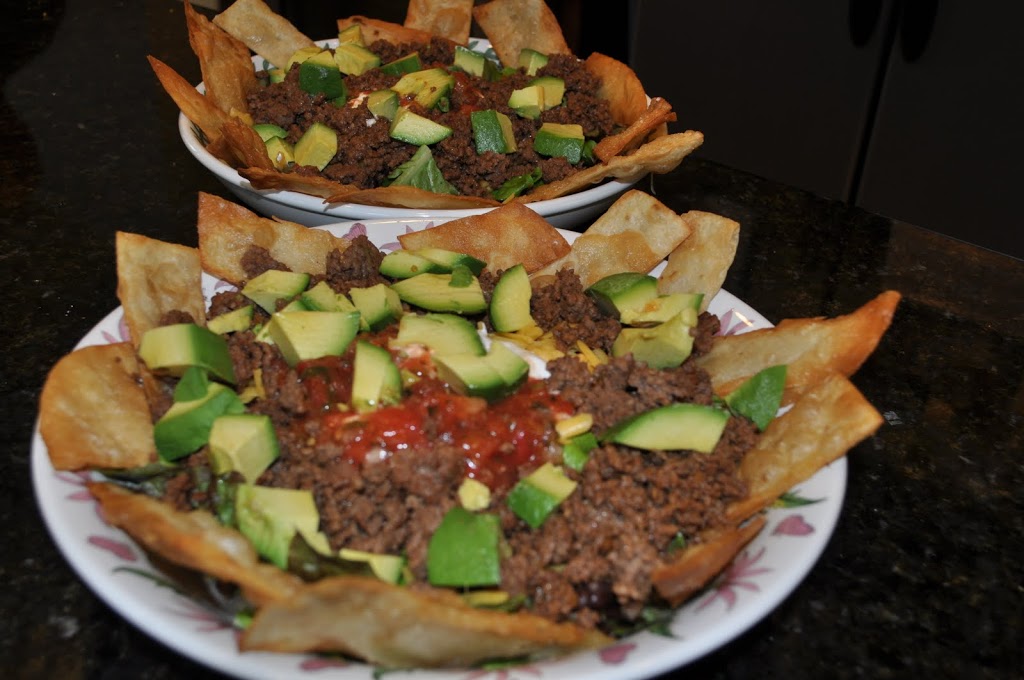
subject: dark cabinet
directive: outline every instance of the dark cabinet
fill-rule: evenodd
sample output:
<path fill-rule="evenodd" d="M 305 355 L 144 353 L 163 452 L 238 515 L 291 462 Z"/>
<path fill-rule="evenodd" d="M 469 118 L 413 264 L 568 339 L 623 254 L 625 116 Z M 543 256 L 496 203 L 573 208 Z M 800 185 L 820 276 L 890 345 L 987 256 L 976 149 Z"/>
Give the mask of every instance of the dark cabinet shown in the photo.
<path fill-rule="evenodd" d="M 1024 258 L 1024 220 L 1018 217 L 1017 198 L 1024 175 L 1024 32 L 1024 4 L 982 0 L 854 0 L 842 3 L 805 0 L 782 3 L 730 0 L 718 3 L 682 3 L 675 0 L 633 0 L 631 20 L 630 61 L 650 93 L 666 96 L 676 109 L 681 127 L 703 130 L 707 138 L 698 155 L 1009 254 Z"/>

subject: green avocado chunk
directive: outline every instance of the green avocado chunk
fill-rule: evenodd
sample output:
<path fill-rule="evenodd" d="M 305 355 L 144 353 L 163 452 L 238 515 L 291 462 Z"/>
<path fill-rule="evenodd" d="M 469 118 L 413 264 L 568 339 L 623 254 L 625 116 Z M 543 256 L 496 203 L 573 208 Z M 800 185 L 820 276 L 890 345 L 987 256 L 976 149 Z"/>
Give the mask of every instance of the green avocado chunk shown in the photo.
<path fill-rule="evenodd" d="M 421 273 L 441 273 L 449 270 L 442 266 L 411 250 L 395 250 L 385 255 L 379 269 L 380 273 L 392 279 L 405 279 Z"/>
<path fill-rule="evenodd" d="M 517 264 L 503 272 L 494 288 L 489 308 L 490 317 L 494 329 L 499 332 L 514 332 L 534 323 L 531 313 L 532 288 L 525 267 L 521 264 Z"/>
<path fill-rule="evenodd" d="M 400 401 L 402 393 L 402 380 L 400 372 L 387 349 L 359 339 L 356 345 L 353 363 L 352 397 L 352 406 L 359 412 L 371 411 L 385 405 L 395 404 Z"/>
<path fill-rule="evenodd" d="M 633 328 L 623 327 L 613 343 L 612 355 L 616 357 L 632 355 L 635 361 L 644 363 L 653 368 L 663 369 L 679 366 L 691 355 L 695 336 L 690 332 L 696 320 L 696 313 L 692 310 L 684 310 L 664 323 L 650 327 Z"/>
<path fill-rule="evenodd" d="M 566 476 L 561 469 L 548 461 L 519 481 L 508 494 L 507 501 L 509 508 L 532 528 L 539 528 L 551 513 L 576 490 L 577 483 Z"/>
<path fill-rule="evenodd" d="M 601 309 L 607 314 L 616 318 L 620 318 L 624 310 L 630 310 L 642 307 L 658 295 L 657 286 L 657 278 L 648 274 L 640 272 L 620 272 L 603 277 L 588 287 L 585 292 L 592 297 Z"/>
<path fill-rule="evenodd" d="M 338 150 L 338 140 L 336 131 L 321 122 L 314 122 L 303 134 L 295 144 L 293 150 L 294 161 L 297 165 L 312 166 L 321 171 L 332 161 Z"/>
<path fill-rule="evenodd" d="M 641 449 L 662 451 L 691 450 L 706 453 L 713 451 L 721 436 L 729 417 L 728 411 L 708 406 L 689 403 L 677 403 L 643 412 L 618 423 L 600 434 L 599 441 L 603 443 L 611 442 Z"/>
<path fill-rule="evenodd" d="M 363 330 L 378 331 L 400 318 L 402 314 L 402 304 L 399 295 L 384 283 L 379 283 L 367 288 L 350 288 L 349 295 L 354 305 L 360 314 L 360 325 Z"/>
<path fill-rule="evenodd" d="M 555 107 L 561 105 L 564 96 L 565 88 L 564 81 L 560 78 L 549 76 L 535 78 L 527 84 L 533 86 L 541 86 L 544 90 L 544 95 L 543 110 L 547 110 Z"/>
<path fill-rule="evenodd" d="M 412 52 L 380 67 L 381 71 L 389 75 L 398 76 L 408 73 L 421 70 L 422 68 L 422 63 L 418 52 Z"/>
<path fill-rule="evenodd" d="M 337 67 L 342 74 L 356 76 L 361 75 L 367 71 L 380 65 L 380 58 L 374 53 L 365 47 L 354 42 L 340 43 L 334 52 L 334 60 Z"/>
<path fill-rule="evenodd" d="M 487 310 L 487 304 L 478 280 L 473 276 L 469 286 L 452 286 L 452 274 L 423 273 L 403 280 L 397 281 L 390 286 L 404 302 L 429 311 L 474 314 Z"/>
<path fill-rule="evenodd" d="M 179 377 L 190 367 L 196 366 L 204 369 L 223 381 L 234 384 L 236 380 L 234 368 L 225 339 L 217 333 L 193 323 L 185 323 L 155 327 L 145 332 L 141 340 L 138 351 L 139 355 L 150 370 Z"/>
<path fill-rule="evenodd" d="M 341 356 L 357 334 L 360 327 L 360 314 L 355 312 L 281 311 L 274 314 L 268 325 L 268 335 L 279 349 L 287 362 L 291 367 L 302 361 L 328 356 Z"/>
<path fill-rule="evenodd" d="M 680 313 L 686 313 L 691 320 L 689 325 L 696 325 L 700 306 L 703 299 L 703 293 L 668 293 L 654 298 L 636 307 L 628 307 L 621 310 L 620 320 L 624 325 L 637 326 L 647 326 L 665 322 Z"/>
<path fill-rule="evenodd" d="M 448 95 L 454 84 L 454 77 L 443 68 L 431 68 L 423 70 L 406 73 L 391 88 L 399 94 L 405 96 L 412 96 L 416 102 L 425 109 L 430 109 L 437 105 L 442 98 Z"/>
<path fill-rule="evenodd" d="M 482 154 L 489 151 L 502 154 L 513 152 L 517 150 L 517 146 L 511 122 L 508 116 L 493 109 L 470 112 L 471 124 L 473 131 L 475 147 L 478 154 Z"/>
<path fill-rule="evenodd" d="M 535 134 L 533 148 L 538 154 L 550 157 L 564 157 L 570 164 L 578 164 L 582 158 L 582 153 L 585 140 L 582 126 L 578 124 L 564 124 L 545 122 Z"/>
<path fill-rule="evenodd" d="M 447 512 L 428 543 L 427 560 L 428 581 L 434 586 L 465 588 L 496 585 L 501 582 L 499 545 L 501 537 L 500 524 L 497 515 L 485 513 L 473 513 L 460 506 L 455 506 Z"/>
<path fill-rule="evenodd" d="M 412 144 L 423 146 L 436 143 L 452 135 L 452 129 L 414 112 L 410 109 L 403 107 L 398 109 L 390 124 L 389 133 L 392 138 Z"/>
<path fill-rule="evenodd" d="M 545 92 L 543 87 L 539 85 L 531 85 L 523 88 L 514 90 L 510 95 L 507 105 L 516 112 L 520 117 L 536 120 L 544 109 L 544 98 Z"/>
<path fill-rule="evenodd" d="M 326 545 L 326 538 L 318 532 L 320 519 L 318 510 L 311 491 L 241 484 L 236 489 L 235 508 L 239 531 L 249 540 L 258 554 L 282 569 L 287 569 L 290 544 L 298 531 L 315 548 L 323 549 Z"/>
<path fill-rule="evenodd" d="M 344 81 L 333 56 L 329 51 L 322 51 L 300 63 L 299 85 L 302 90 L 313 95 L 322 94 L 328 99 L 335 99 L 346 95 Z"/>
<path fill-rule="evenodd" d="M 389 121 L 395 117 L 399 107 L 399 98 L 398 93 L 390 89 L 381 89 L 370 93 L 367 97 L 366 103 L 369 110 L 375 117 L 384 118 Z"/>
<path fill-rule="evenodd" d="M 230 333 L 245 330 L 249 328 L 252 322 L 254 310 L 253 305 L 249 304 L 225 313 L 212 318 L 207 321 L 207 328 L 211 331 L 220 335 L 224 335 Z"/>
<path fill-rule="evenodd" d="M 182 382 L 189 382 L 186 377 L 198 377 L 200 382 L 205 381 L 198 396 L 193 393 L 184 398 L 180 394 L 186 390 L 176 391 L 176 401 L 154 424 L 153 436 L 157 451 L 161 459 L 168 462 L 177 460 L 194 452 L 207 444 L 214 421 L 225 414 L 237 414 L 245 410 L 239 396 L 230 388 L 220 383 L 207 381 L 201 368 L 194 367 L 187 370 Z"/>
<path fill-rule="evenodd" d="M 390 343 L 391 347 L 398 349 L 412 345 L 423 345 L 436 354 L 471 354 L 479 356 L 486 354 L 486 349 L 473 323 L 461 316 L 445 313 L 429 313 L 425 314 L 405 314 L 400 318 L 398 334 Z"/>
<path fill-rule="evenodd" d="M 248 281 L 242 288 L 240 292 L 246 297 L 254 302 L 267 312 L 272 314 L 277 310 L 278 302 L 282 300 L 290 300 L 303 292 L 311 279 L 308 274 L 288 271 L 271 269 L 260 274 Z"/>
<path fill-rule="evenodd" d="M 537 71 L 548 63 L 548 56 L 536 50 L 529 48 L 522 48 L 518 57 L 518 66 L 526 71 L 527 75 L 534 75 Z"/>
<path fill-rule="evenodd" d="M 209 436 L 208 447 L 211 465 L 214 473 L 219 475 L 232 471 L 238 472 L 246 482 L 255 483 L 259 477 L 279 456 L 280 450 L 273 424 L 269 416 L 260 414 L 240 413 L 222 415 L 213 421 Z"/>

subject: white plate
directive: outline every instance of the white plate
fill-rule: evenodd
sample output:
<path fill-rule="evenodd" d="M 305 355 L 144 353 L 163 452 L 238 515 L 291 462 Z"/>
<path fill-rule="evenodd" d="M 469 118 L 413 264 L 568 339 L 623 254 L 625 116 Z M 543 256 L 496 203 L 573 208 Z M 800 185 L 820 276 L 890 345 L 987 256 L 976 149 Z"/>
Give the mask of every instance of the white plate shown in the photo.
<path fill-rule="evenodd" d="M 669 628 L 671 637 L 644 632 L 621 640 L 606 648 L 560 659 L 487 672 L 480 670 L 388 672 L 388 679 L 425 678 L 452 680 L 607 680 L 649 677 L 695 660 L 743 633 L 777 606 L 802 580 L 823 551 L 838 519 L 846 484 L 847 463 L 842 457 L 791 492 L 814 503 L 770 510 L 765 528 L 712 586 L 678 611 Z M 373 680 L 374 666 L 307 655 L 238 652 L 235 633 L 214 611 L 178 593 L 126 534 L 102 522 L 96 502 L 84 489 L 84 475 L 54 471 L 37 427 L 32 446 L 33 483 L 44 520 L 62 553 L 89 587 L 120 614 L 154 638 L 186 656 L 222 672 L 242 678 L 275 680 L 303 676 L 318 680 Z M 430 221 L 347 222 L 326 227 L 335 235 L 366 233 L 374 243 L 386 250 L 397 248 L 397 234 L 429 227 Z M 721 317 L 723 332 L 730 333 L 771 325 L 758 312 L 724 290 L 711 301 L 710 311 Z M 126 337 L 121 308 L 109 314 L 79 342 L 78 347 L 120 341 Z M 206 295 L 213 292 L 217 280 L 203 276 Z M 570 241 L 578 234 L 563 232 Z"/>
<path fill-rule="evenodd" d="M 184 114 L 179 113 L 178 126 L 180 136 L 188 150 L 238 198 L 256 212 L 310 226 L 322 226 L 343 220 L 370 219 L 452 219 L 487 212 L 493 208 L 449 210 L 428 210 L 393 208 L 347 203 L 325 203 L 322 198 L 293 191 L 279 190 L 256 190 L 234 169 L 211 154 L 199 139 L 193 125 Z M 526 204 L 554 226 L 560 228 L 572 228 L 589 221 L 604 213 L 614 200 L 636 183 L 612 179 L 585 190 L 562 197 Z M 472 49 L 495 57 L 488 40 L 473 38 L 469 44 Z M 265 62 L 261 57 L 253 56 L 255 69 L 263 69 Z M 321 45 L 337 47 L 337 39 L 317 41 Z M 205 91 L 202 82 L 196 88 Z"/>

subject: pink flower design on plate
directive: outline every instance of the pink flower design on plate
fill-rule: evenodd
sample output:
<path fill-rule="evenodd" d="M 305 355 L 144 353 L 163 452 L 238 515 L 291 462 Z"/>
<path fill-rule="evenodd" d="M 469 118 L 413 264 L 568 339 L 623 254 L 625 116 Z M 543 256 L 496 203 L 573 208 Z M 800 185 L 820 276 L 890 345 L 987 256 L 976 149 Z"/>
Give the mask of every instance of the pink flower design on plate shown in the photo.
<path fill-rule="evenodd" d="M 777 525 L 773 531 L 773 535 L 805 536 L 815 532 L 813 525 L 807 523 L 803 516 L 799 514 L 795 514 L 784 519 Z"/>
<path fill-rule="evenodd" d="M 87 542 L 91 545 L 107 551 L 124 561 L 135 562 L 138 558 L 131 544 L 126 542 L 100 536 L 93 535 L 88 537 Z"/>
<path fill-rule="evenodd" d="M 347 233 L 343 237 L 351 240 L 359 236 L 367 236 L 367 229 L 364 223 L 358 222 L 352 225 Z"/>
<path fill-rule="evenodd" d="M 222 616 L 208 609 L 189 601 L 183 610 L 169 610 L 171 614 L 186 619 L 194 621 L 200 624 L 196 630 L 200 632 L 215 632 L 221 630 L 234 628 L 226 619 Z"/>
<path fill-rule="evenodd" d="M 752 555 L 747 551 L 742 552 L 725 571 L 716 584 L 712 593 L 699 605 L 698 610 L 703 610 L 714 602 L 720 599 L 725 602 L 727 610 L 731 610 L 738 599 L 740 590 L 757 592 L 761 589 L 752 579 L 757 576 L 769 572 L 770 569 L 756 566 L 766 553 L 763 546 L 756 554 Z"/>
<path fill-rule="evenodd" d="M 351 665 L 343 659 L 339 658 L 325 657 L 314 657 L 302 661 L 299 665 L 299 669 L 303 671 L 315 671 L 326 670 L 334 668 L 343 668 Z"/>
<path fill-rule="evenodd" d="M 116 334 L 111 333 L 108 331 L 102 331 L 101 335 L 106 343 L 111 344 L 127 341 L 130 336 L 125 318 L 122 312 L 118 321 Z"/>
<path fill-rule="evenodd" d="M 599 656 L 603 663 L 611 665 L 616 665 L 626 662 L 630 654 L 636 647 L 636 643 L 621 643 L 600 649 Z"/>
<path fill-rule="evenodd" d="M 752 322 L 734 309 L 730 309 L 720 317 L 720 324 L 719 335 L 725 336 L 738 334 L 741 331 L 753 325 Z"/>

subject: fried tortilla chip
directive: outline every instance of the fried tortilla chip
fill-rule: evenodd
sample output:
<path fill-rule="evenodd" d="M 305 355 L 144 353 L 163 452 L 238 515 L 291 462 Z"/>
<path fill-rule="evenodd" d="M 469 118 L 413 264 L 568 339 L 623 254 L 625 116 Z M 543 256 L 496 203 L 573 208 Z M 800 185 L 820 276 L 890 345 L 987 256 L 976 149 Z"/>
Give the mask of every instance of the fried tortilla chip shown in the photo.
<path fill-rule="evenodd" d="M 400 235 L 398 239 L 405 249 L 435 247 L 468 254 L 487 262 L 487 268 L 493 272 L 502 271 L 521 262 L 529 274 L 569 252 L 569 243 L 554 227 L 536 212 L 521 204 L 508 204 L 487 212 L 446 222 L 432 228 Z"/>
<path fill-rule="evenodd" d="M 440 193 L 436 193 L 408 185 L 393 185 L 338 194 L 327 198 L 327 203 L 342 202 L 401 208 L 430 209 L 469 209 L 481 207 L 491 207 L 502 205 L 499 201 L 483 197 Z"/>
<path fill-rule="evenodd" d="M 156 452 L 149 406 L 138 379 L 139 367 L 134 348 L 127 342 L 90 346 L 73 351 L 59 360 L 50 371 L 42 390 L 40 400 L 39 430 L 46 445 L 51 463 L 57 470 L 80 470 L 90 468 L 130 468 L 144 465 L 156 459 Z"/>
<path fill-rule="evenodd" d="M 566 42 L 556 16 L 542 0 L 492 0 L 473 7 L 473 16 L 491 43 L 502 65 L 517 68 L 520 51 L 527 48 L 546 54 L 572 54 L 571 50 Z"/>
<path fill-rule="evenodd" d="M 535 278 L 551 275 L 564 268 L 573 269 L 585 287 L 610 274 L 626 271 L 649 272 L 690 235 L 690 226 L 676 213 L 648 193 L 633 189 L 626 192 L 610 206 L 608 210 L 572 243 L 568 253 L 534 273 Z"/>
<path fill-rule="evenodd" d="M 710 351 L 697 359 L 699 365 L 710 373 L 716 394 L 726 395 L 748 378 L 767 367 L 780 364 L 787 364 L 786 387 L 783 403 L 789 403 L 804 389 L 820 382 L 830 374 L 852 375 L 871 354 L 890 324 L 901 296 L 897 291 L 885 291 L 851 313 L 833 318 L 820 317 L 782 320 L 777 326 L 734 335 L 716 337 Z"/>
<path fill-rule="evenodd" d="M 675 169 L 683 159 L 703 143 L 703 134 L 695 130 L 661 136 L 648 142 L 629 155 L 614 156 L 607 161 L 581 170 L 568 177 L 535 188 L 529 194 L 515 197 L 511 201 L 527 203 L 555 198 L 573 193 L 610 178 L 616 178 L 626 182 L 633 182 L 650 173 L 664 174 Z"/>
<path fill-rule="evenodd" d="M 594 52 L 586 58 L 584 64 L 587 70 L 600 79 L 601 85 L 598 92 L 599 96 L 609 102 L 613 118 L 616 123 L 623 126 L 630 126 L 639 119 L 648 109 L 647 95 L 637 74 L 626 64 L 604 54 Z"/>
<path fill-rule="evenodd" d="M 697 211 L 689 211 L 681 216 L 691 228 L 691 235 L 669 254 L 665 268 L 658 276 L 658 291 L 662 294 L 677 292 L 694 293 L 703 293 L 704 297 L 699 311 L 706 311 L 711 301 L 721 288 L 734 259 L 739 240 L 740 226 L 738 222 L 712 213 Z"/>
<path fill-rule="evenodd" d="M 212 100 L 206 97 L 172 68 L 155 57 L 146 56 L 165 91 L 169 94 L 183 114 L 200 129 L 212 146 L 216 142 L 222 138 L 221 129 L 230 118 L 229 113 L 221 110 Z"/>
<path fill-rule="evenodd" d="M 299 224 L 261 217 L 241 206 L 211 194 L 201 192 L 199 196 L 198 217 L 199 252 L 203 270 L 235 285 L 242 285 L 248 278 L 242 264 L 242 257 L 251 246 L 265 248 L 273 258 L 293 271 L 323 275 L 326 271 L 327 255 L 335 250 L 344 251 L 350 244 L 348 240 L 333 235 L 325 230 L 311 229 Z"/>
<path fill-rule="evenodd" d="M 253 188 L 259 190 L 280 190 L 293 191 L 326 198 L 325 202 L 341 201 L 346 195 L 361 190 L 353 185 L 345 185 L 319 175 L 308 175 L 293 173 L 282 173 L 272 168 L 260 167 L 248 167 L 238 169 L 239 174 L 250 182 Z"/>
<path fill-rule="evenodd" d="M 339 32 L 354 24 L 359 25 L 364 43 L 368 45 L 379 39 L 393 44 L 410 43 L 429 43 L 433 35 L 428 31 L 419 29 L 392 22 L 381 20 L 359 15 L 354 15 L 349 17 L 338 19 L 337 24 Z"/>
<path fill-rule="evenodd" d="M 829 376 L 802 394 L 789 411 L 771 422 L 752 450 L 746 454 L 739 470 L 740 478 L 748 485 L 748 497 L 730 506 L 726 514 L 732 521 L 740 521 L 767 507 L 785 492 L 814 475 L 818 470 L 845 455 L 847 451 L 875 432 L 884 419 L 846 377 L 837 373 Z"/>
<path fill-rule="evenodd" d="M 396 586 L 366 577 L 345 576 L 325 579 L 308 585 L 292 597 L 269 604 L 260 609 L 240 639 L 241 649 L 283 652 L 342 651 L 358 656 L 378 665 L 395 668 L 452 666 L 467 667 L 489 659 L 505 659 L 525 656 L 540 657 L 608 644 L 611 640 L 604 635 L 569 624 L 559 624 L 535 615 L 471 608 L 452 592 L 415 590 Z"/>
<path fill-rule="evenodd" d="M 709 531 L 696 542 L 689 546 L 673 561 L 655 568 L 651 576 L 652 582 L 658 594 L 673 606 L 679 606 L 709 583 L 728 565 L 744 546 L 757 536 L 767 521 L 763 516 L 755 516 L 748 522 L 738 526 Z"/>
<path fill-rule="evenodd" d="M 286 19 L 272 10 L 261 0 L 236 0 L 213 18 L 213 23 L 244 44 L 255 53 L 277 67 L 283 67 L 298 49 L 315 45 L 313 41 L 302 33 Z"/>
<path fill-rule="evenodd" d="M 133 345 L 137 348 L 145 331 L 161 325 L 161 317 L 170 312 L 186 312 L 198 324 L 205 325 L 206 303 L 201 289 L 202 271 L 199 254 L 196 249 L 127 232 L 116 232 L 115 244 L 118 283 L 117 295 L 124 309 L 125 319 Z"/>
<path fill-rule="evenodd" d="M 229 113 L 233 111 L 248 112 L 247 95 L 259 88 L 249 50 L 246 45 L 215 25 L 192 7 L 191 3 L 186 1 L 184 5 L 190 44 L 199 61 L 206 95 L 221 110 Z"/>
<path fill-rule="evenodd" d="M 408 5 L 406 16 L 403 25 L 408 28 L 424 31 L 446 38 L 456 43 L 465 45 L 468 41 L 473 20 L 472 11 L 474 0 L 411 0 Z"/>
<path fill-rule="evenodd" d="M 597 143 L 593 151 L 594 155 L 605 163 L 611 158 L 622 153 L 630 153 L 642 144 L 651 134 L 662 130 L 666 123 L 676 121 L 676 116 L 670 104 L 662 98 L 654 97 L 645 111 L 622 132 L 606 137 Z"/>
<path fill-rule="evenodd" d="M 262 139 L 253 127 L 236 118 L 232 118 L 225 122 L 221 130 L 225 143 L 236 160 L 233 166 L 255 168 L 266 170 L 273 170 L 273 165 L 267 151 L 265 144 Z"/>
<path fill-rule="evenodd" d="M 213 515 L 205 511 L 182 512 L 163 502 L 144 495 L 133 493 L 113 484 L 95 482 L 88 484 L 89 491 L 99 500 L 106 521 L 124 531 L 148 550 L 175 564 L 189 568 L 239 586 L 248 600 L 257 607 L 294 597 L 303 582 L 297 577 L 266 563 L 262 563 L 249 541 L 238 531 L 221 525 Z"/>

